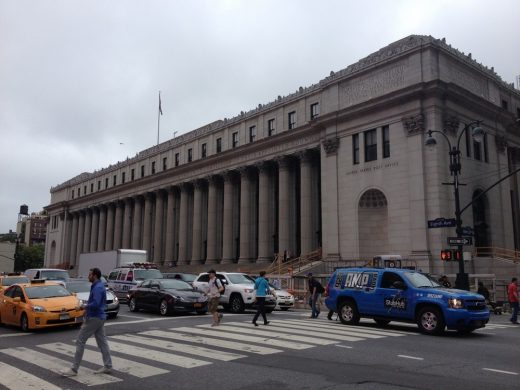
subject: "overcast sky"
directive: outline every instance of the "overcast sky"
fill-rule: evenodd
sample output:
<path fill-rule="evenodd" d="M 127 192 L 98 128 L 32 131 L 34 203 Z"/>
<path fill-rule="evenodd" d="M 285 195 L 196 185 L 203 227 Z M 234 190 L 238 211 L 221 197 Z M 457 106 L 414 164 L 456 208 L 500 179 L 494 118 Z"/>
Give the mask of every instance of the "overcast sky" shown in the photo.
<path fill-rule="evenodd" d="M 125 159 L 157 143 L 158 90 L 162 90 L 161 142 L 216 120 L 230 117 L 293 92 L 301 86 L 308 86 L 395 41 L 411 34 L 432 35 L 467 53 L 471 52 L 476 60 L 491 67 L 506 81 L 512 83 L 520 72 L 520 1 L 448 0 L 329 1 L 285 0 L 186 0 L 109 0 L 0 0 L 0 234 L 15 229 L 20 204 L 28 204 L 30 212 L 37 212 L 50 203 L 50 188 L 84 172 L 91 172 Z"/>

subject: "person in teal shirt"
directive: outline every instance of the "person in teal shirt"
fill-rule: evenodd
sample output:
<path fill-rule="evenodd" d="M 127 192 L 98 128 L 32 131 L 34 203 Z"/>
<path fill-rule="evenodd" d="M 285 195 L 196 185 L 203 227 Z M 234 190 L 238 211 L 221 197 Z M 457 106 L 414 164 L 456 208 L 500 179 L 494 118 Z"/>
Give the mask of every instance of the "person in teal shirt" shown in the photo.
<path fill-rule="evenodd" d="M 265 277 L 266 271 L 261 271 L 258 278 L 255 280 L 254 289 L 256 293 L 257 311 L 253 319 L 252 323 L 256 326 L 258 326 L 257 322 L 256 322 L 260 314 L 262 315 L 264 321 L 264 325 L 268 325 L 269 323 L 266 316 L 265 309 L 265 303 L 266 295 L 268 295 L 270 290 L 269 283 Z"/>

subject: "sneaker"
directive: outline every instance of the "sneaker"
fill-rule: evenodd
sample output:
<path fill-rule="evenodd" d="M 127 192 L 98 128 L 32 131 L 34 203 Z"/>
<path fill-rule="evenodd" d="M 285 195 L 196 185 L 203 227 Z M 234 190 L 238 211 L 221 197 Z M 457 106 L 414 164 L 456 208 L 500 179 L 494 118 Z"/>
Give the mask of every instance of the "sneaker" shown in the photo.
<path fill-rule="evenodd" d="M 257 327 L 259 325 L 255 322 L 252 322 L 254 325 L 255 326 Z"/>
<path fill-rule="evenodd" d="M 103 367 L 99 369 L 94 371 L 94 374 L 110 374 L 112 372 L 112 368 L 107 367 Z"/>
<path fill-rule="evenodd" d="M 328 314 L 327 317 L 327 319 L 332 321 L 332 314 Z"/>
<path fill-rule="evenodd" d="M 224 314 L 220 313 L 218 315 L 218 323 L 220 323 L 223 317 L 223 315 Z"/>
<path fill-rule="evenodd" d="M 268 321 L 264 322 L 264 325 L 268 325 L 270 322 L 271 321 Z"/>
<path fill-rule="evenodd" d="M 71 369 L 61 371 L 59 372 L 61 376 L 66 377 L 72 377 L 77 376 L 77 372 L 70 368 Z"/>

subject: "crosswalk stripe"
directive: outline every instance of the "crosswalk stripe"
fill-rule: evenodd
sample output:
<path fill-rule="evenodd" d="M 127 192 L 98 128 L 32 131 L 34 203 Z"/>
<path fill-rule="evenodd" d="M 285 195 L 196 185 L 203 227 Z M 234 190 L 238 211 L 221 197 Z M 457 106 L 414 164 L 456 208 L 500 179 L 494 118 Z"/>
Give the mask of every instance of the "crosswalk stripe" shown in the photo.
<path fill-rule="evenodd" d="M 222 351 L 218 351 L 198 346 L 183 344 L 134 335 L 118 335 L 111 337 L 120 340 L 127 341 L 170 350 L 176 352 L 180 352 L 188 354 L 194 354 L 201 357 L 224 361 L 230 361 L 246 357 L 246 355 L 241 355 Z"/>
<path fill-rule="evenodd" d="M 332 341 L 315 337 L 309 337 L 289 334 L 278 332 L 274 329 L 268 326 L 263 328 L 265 330 L 260 330 L 254 329 L 252 324 L 246 329 L 241 327 L 228 325 L 219 325 L 219 330 L 236 332 L 239 333 L 245 333 L 249 335 L 252 335 L 268 337 L 274 337 L 280 339 L 288 340 L 320 345 L 328 345 L 333 344 L 339 341 Z M 212 325 L 201 325 L 198 327 L 208 327 Z"/>
<path fill-rule="evenodd" d="M 110 336 L 109 339 L 109 346 L 112 351 L 137 357 L 182 367 L 185 368 L 192 368 L 212 364 L 209 362 L 205 361 L 163 352 L 130 345 L 128 345 L 112 341 Z M 95 345 L 96 341 L 93 339 L 89 339 L 87 344 L 91 345 Z"/>
<path fill-rule="evenodd" d="M 377 331 L 382 331 L 390 333 L 406 335 L 417 335 L 417 332 L 405 330 L 400 330 L 385 328 L 380 328 L 374 327 L 375 322 L 371 321 L 372 322 L 365 322 L 361 321 L 354 327 L 365 329 Z M 345 329 L 346 328 L 350 328 L 354 326 L 345 325 L 340 322 L 332 322 L 328 320 L 324 319 L 307 319 L 302 322 L 315 323 L 319 323 L 323 325 L 332 326 Z M 417 325 L 413 324 L 411 328 L 413 330 L 417 329 Z M 404 325 L 411 325 L 406 323 L 399 323 L 398 322 L 399 326 Z"/>
<path fill-rule="evenodd" d="M 10 390 L 28 389 L 51 390 L 61 390 L 61 388 L 56 386 L 33 375 L 17 368 L 6 364 L 0 361 L 0 384 Z"/>
<path fill-rule="evenodd" d="M 270 330 L 274 329 L 277 331 L 286 333 L 302 335 L 306 336 L 310 336 L 314 339 L 318 338 L 325 339 L 329 339 L 333 340 L 337 342 L 344 341 L 358 341 L 363 340 L 363 338 L 344 335 L 343 333 L 337 334 L 339 333 L 334 334 L 325 331 L 325 332 L 320 329 L 312 329 L 308 327 L 286 325 L 284 321 L 270 321 L 269 328 Z M 245 327 L 250 328 L 250 323 L 234 323 L 226 323 L 226 325 Z"/>
<path fill-rule="evenodd" d="M 187 334 L 181 334 L 176 331 L 174 332 L 169 332 L 157 330 L 149 331 L 141 332 L 140 334 L 171 339 L 176 340 L 189 342 L 218 347 L 263 355 L 278 353 L 282 352 L 282 350 L 266 347 L 232 341 L 221 340 L 207 337 Z"/>
<path fill-rule="evenodd" d="M 71 366 L 71 362 L 67 361 L 23 347 L 16 347 L 7 349 L 0 350 L 0 352 L 13 357 L 49 370 L 58 373 L 59 371 Z M 105 374 L 101 374 L 95 375 L 93 370 L 86 368 L 81 368 L 77 376 L 69 378 L 75 381 L 90 386 L 99 385 L 117 382 L 121 382 L 121 379 Z"/>
<path fill-rule="evenodd" d="M 271 324 L 285 328 L 291 331 L 300 330 L 308 330 L 313 334 L 321 336 L 327 334 L 334 335 L 337 339 L 339 338 L 343 341 L 358 341 L 366 339 L 358 334 L 351 332 L 334 329 L 318 328 L 320 329 L 313 328 L 311 331 L 308 326 L 298 324 L 288 323 L 284 321 L 278 320 L 272 320 Z"/>
<path fill-rule="evenodd" d="M 244 341 L 266 345 L 270 345 L 282 348 L 294 349 L 295 350 L 300 350 L 314 347 L 314 345 L 277 339 L 259 337 L 219 331 L 206 328 L 204 329 L 196 327 L 191 328 L 185 327 L 173 328 L 172 330 L 185 333 L 193 333 L 206 336 L 212 336 L 229 339 Z"/>
<path fill-rule="evenodd" d="M 361 338 L 368 339 L 377 339 L 386 337 L 386 334 L 381 334 L 381 332 L 378 332 L 374 333 L 370 331 L 366 332 L 361 328 L 359 329 L 355 328 L 351 328 L 353 329 L 348 328 L 348 334 L 352 336 L 363 337 Z M 319 326 L 315 326 L 313 325 L 315 332 L 319 332 L 323 329 L 328 329 L 327 327 Z M 296 323 L 299 324 L 301 323 Z"/>
<path fill-rule="evenodd" d="M 145 364 L 132 361 L 115 356 L 111 356 L 114 370 L 122 372 L 140 378 L 144 378 L 169 372 L 170 371 Z M 69 345 L 59 342 L 53 343 L 38 345 L 38 347 L 65 355 L 69 357 L 74 357 L 75 351 L 76 350 L 75 346 Z M 92 363 L 100 365 L 102 364 L 102 356 L 100 352 L 87 349 L 84 352 L 83 360 Z"/>
<path fill-rule="evenodd" d="M 386 336 L 393 337 L 402 336 L 406 334 L 410 334 L 413 335 L 417 333 L 409 332 L 402 332 L 398 333 L 391 331 L 374 329 L 361 326 L 336 325 L 329 325 L 326 323 L 314 322 L 303 320 L 294 320 L 296 321 L 291 321 L 292 323 L 297 322 L 297 323 L 310 324 L 312 323 L 316 328 L 329 328 L 333 327 L 337 329 L 344 329 L 350 332 L 375 335 L 382 336 Z"/>

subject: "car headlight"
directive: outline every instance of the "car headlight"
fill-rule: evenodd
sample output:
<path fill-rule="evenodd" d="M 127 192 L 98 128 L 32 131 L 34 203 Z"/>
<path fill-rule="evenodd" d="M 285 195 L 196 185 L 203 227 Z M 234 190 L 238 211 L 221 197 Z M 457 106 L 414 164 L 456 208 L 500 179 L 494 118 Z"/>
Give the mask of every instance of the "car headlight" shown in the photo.
<path fill-rule="evenodd" d="M 463 301 L 460 299 L 456 298 L 452 298 L 448 300 L 449 307 L 455 309 L 459 309 L 463 308 Z"/>
<path fill-rule="evenodd" d="M 244 289 L 244 292 L 247 293 L 253 293 L 254 289 Z"/>
<path fill-rule="evenodd" d="M 180 296 L 175 296 L 175 299 L 179 301 L 183 302 L 185 301 L 184 297 Z"/>
<path fill-rule="evenodd" d="M 35 305 L 33 306 L 32 307 L 32 311 L 35 312 L 44 312 L 47 310 L 42 306 Z"/>
<path fill-rule="evenodd" d="M 113 301 L 117 303 L 119 300 L 116 295 L 115 297 L 114 295 L 114 297 Z"/>

